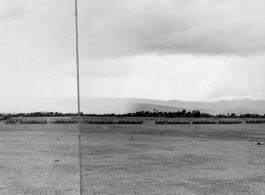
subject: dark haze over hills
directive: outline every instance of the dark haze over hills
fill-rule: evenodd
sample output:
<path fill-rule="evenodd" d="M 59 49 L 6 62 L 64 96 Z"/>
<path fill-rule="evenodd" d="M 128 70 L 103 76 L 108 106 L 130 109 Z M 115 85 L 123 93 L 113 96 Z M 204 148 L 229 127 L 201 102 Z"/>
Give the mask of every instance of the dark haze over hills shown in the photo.
<path fill-rule="evenodd" d="M 212 102 L 191 102 L 175 100 L 169 100 L 169 101 L 145 99 L 131 98 L 102 98 L 82 97 L 81 100 L 81 112 L 89 114 L 106 114 L 113 113 L 118 114 L 131 113 L 139 111 L 154 111 L 154 109 L 158 111 L 165 112 L 174 112 L 181 111 L 184 109 L 188 111 L 194 110 L 198 110 L 201 112 L 211 114 L 221 114 L 234 113 L 238 115 L 241 114 L 254 113 L 263 115 L 265 112 L 265 100 L 238 99 L 232 100 L 224 100 Z M 40 99 L 25 99 L 13 100 L 12 104 L 8 105 L 3 102 L 0 103 L 0 112 L 3 113 L 13 112 L 14 113 L 19 113 L 47 111 L 52 112 L 73 113 L 77 113 L 77 102 L 76 98 L 54 98 L 50 99 L 46 98 Z"/>

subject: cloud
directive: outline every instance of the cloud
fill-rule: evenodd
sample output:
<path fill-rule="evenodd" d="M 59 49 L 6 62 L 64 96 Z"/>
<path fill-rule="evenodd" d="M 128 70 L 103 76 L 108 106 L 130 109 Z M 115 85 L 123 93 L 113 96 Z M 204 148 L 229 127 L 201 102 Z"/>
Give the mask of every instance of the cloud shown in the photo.
<path fill-rule="evenodd" d="M 25 6 L 23 1 L 9 0 L 3 0 L 5 1 L 1 1 L 0 5 L 1 15 L 0 13 L 0 18 L 3 20 L 15 20 L 23 18 L 26 14 Z"/>
<path fill-rule="evenodd" d="M 264 52 L 265 32 L 264 11 L 265 3 L 261 0 L 253 2 L 242 0 L 229 1 L 195 0 L 186 1 L 180 0 L 164 0 L 166 1 L 154 0 L 137 1 L 129 0 L 125 1 L 119 0 L 107 1 L 91 1 L 81 1 L 79 14 L 80 26 L 80 45 L 82 54 L 86 56 L 99 58 L 106 57 L 116 57 L 136 55 L 155 54 L 165 55 L 168 54 L 185 54 L 222 55 L 237 55 L 242 56 L 258 54 Z"/>
<path fill-rule="evenodd" d="M 78 0 L 79 20 L 80 82 L 82 96 L 121 97 L 129 97 L 157 99 L 206 100 L 211 100 L 236 97 L 265 98 L 264 77 L 264 54 L 265 36 L 264 13 L 265 2 L 258 0 L 250 2 L 249 0 L 218 1 L 210 0 L 146 0 L 142 1 L 128 0 Z M 76 95 L 75 26 L 74 1 L 56 0 L 10 0 L 1 2 L 0 51 L 1 64 L 0 81 L 1 97 L 70 97 Z"/>
<path fill-rule="evenodd" d="M 214 65 L 212 65 L 213 69 L 209 71 L 207 71 L 207 75 L 199 81 L 197 86 L 193 88 L 191 96 L 201 99 L 217 100 L 224 99 L 242 98 L 263 99 L 265 98 L 264 94 L 265 88 L 263 84 L 265 81 L 264 67 L 263 63 L 265 59 L 264 55 L 263 57 L 248 58 L 248 59 L 237 57 L 230 57 L 229 59 L 224 57 L 218 59 L 220 62 L 220 64 L 216 66 L 216 62 L 213 62 Z"/>
<path fill-rule="evenodd" d="M 162 55 L 188 54 L 197 55 L 232 55 L 243 56 L 258 55 L 264 53 L 265 47 L 265 11 L 264 13 L 265 2 L 261 0 L 256 0 L 254 3 L 247 0 L 222 1 L 204 0 L 147 0 L 143 1 L 125 0 L 111 0 L 107 1 L 101 0 L 78 0 L 79 42 L 79 46 L 80 56 L 91 58 L 113 58 L 131 56 L 155 54 Z M 74 11 L 74 3 L 69 1 L 57 0 L 38 1 L 26 0 L 15 1 L 11 0 L 9 1 L 4 1 L 2 10 L 5 18 L 18 18 L 23 19 L 25 21 L 12 26 L 13 32 L 21 30 L 21 35 L 11 39 L 28 41 L 34 50 L 42 50 L 36 47 L 44 46 L 43 50 L 53 50 L 64 57 L 73 58 L 75 53 L 75 34 Z M 11 26 L 0 29 L 5 30 Z M 20 26 L 25 26 L 22 30 Z"/>
<path fill-rule="evenodd" d="M 161 56 L 155 55 L 147 55 L 140 57 L 117 58 L 112 60 L 102 60 L 93 67 L 92 75 L 87 77 L 85 72 L 81 78 L 83 85 L 81 86 L 82 96 L 110 97 L 128 97 L 156 99 L 161 99 L 165 100 L 174 99 L 196 101 L 209 101 L 225 99 L 242 98 L 262 99 L 265 90 L 264 84 L 265 80 L 265 75 L 264 66 L 265 56 L 260 57 L 254 56 L 248 58 L 235 56 L 204 56 L 182 55 Z M 116 74 L 115 72 L 121 70 L 127 72 L 126 76 Z M 90 60 L 89 63 L 96 63 L 97 60 Z M 87 68 L 88 72 L 92 68 Z"/>

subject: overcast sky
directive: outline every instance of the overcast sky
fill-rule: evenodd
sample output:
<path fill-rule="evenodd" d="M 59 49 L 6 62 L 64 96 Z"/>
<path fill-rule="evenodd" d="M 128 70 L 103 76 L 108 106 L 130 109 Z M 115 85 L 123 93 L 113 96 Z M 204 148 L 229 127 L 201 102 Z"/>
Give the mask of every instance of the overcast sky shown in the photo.
<path fill-rule="evenodd" d="M 265 0 L 259 0 L 123 0 L 78 0 L 79 21 L 80 71 L 81 97 L 131 97 L 167 100 L 174 99 L 192 101 L 210 101 L 239 98 L 265 99 Z M 11 98 L 76 97 L 75 25 L 74 0 L 0 0 L 0 97 L 6 101 Z"/>

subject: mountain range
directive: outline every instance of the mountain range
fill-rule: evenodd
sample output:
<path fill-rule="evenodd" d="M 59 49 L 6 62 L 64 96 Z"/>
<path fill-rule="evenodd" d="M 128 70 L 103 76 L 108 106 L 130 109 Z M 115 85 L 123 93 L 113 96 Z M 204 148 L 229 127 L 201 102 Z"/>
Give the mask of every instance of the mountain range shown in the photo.
<path fill-rule="evenodd" d="M 265 114 L 265 100 L 238 99 L 230 100 L 224 100 L 209 102 L 194 102 L 175 100 L 167 100 L 169 101 L 135 98 L 111 98 L 81 97 L 81 112 L 88 114 L 106 114 L 113 113 L 118 114 L 131 113 L 139 111 L 149 111 L 174 112 L 181 111 L 184 109 L 187 111 L 198 110 L 201 112 L 215 115 L 218 114 L 228 114 L 234 113 L 238 115 L 247 113 L 252 114 L 256 113 L 261 115 Z M 9 104 L 5 102 L 0 102 L 0 112 L 5 113 L 19 113 L 47 111 L 48 112 L 77 113 L 77 98 L 45 98 L 35 99 L 31 99 L 17 99 L 9 100 Z"/>

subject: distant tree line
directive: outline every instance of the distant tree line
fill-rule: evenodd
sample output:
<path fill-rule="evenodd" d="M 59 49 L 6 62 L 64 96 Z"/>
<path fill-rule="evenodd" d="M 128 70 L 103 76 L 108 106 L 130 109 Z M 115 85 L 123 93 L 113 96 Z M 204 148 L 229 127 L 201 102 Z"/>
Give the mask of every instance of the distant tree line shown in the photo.
<path fill-rule="evenodd" d="M 107 114 L 84 114 L 84 116 L 89 116 L 91 117 L 96 116 L 101 117 L 99 116 L 108 117 L 162 117 L 169 118 L 186 117 L 192 117 L 196 118 L 203 117 L 208 118 L 213 117 L 215 116 L 205 113 L 199 113 L 201 112 L 197 110 L 190 112 L 186 112 L 186 110 L 179 111 L 177 112 L 161 112 L 154 110 L 154 112 L 146 111 L 137 112 L 133 113 L 121 114 L 113 114 L 115 113 Z"/>
<path fill-rule="evenodd" d="M 149 111 L 144 111 L 132 113 L 122 114 L 113 114 L 115 113 L 107 114 L 85 114 L 81 111 L 80 116 L 85 117 L 85 116 L 90 117 L 154 117 L 175 118 L 181 117 L 186 118 L 265 118 L 265 113 L 264 115 L 254 114 L 243 114 L 237 115 L 234 113 L 229 114 L 225 115 L 226 114 L 213 115 L 206 113 L 202 113 L 198 110 L 190 111 L 187 112 L 185 109 L 181 111 L 175 112 L 164 112 L 158 111 L 154 109 L 153 113 Z M 5 120 L 12 117 L 20 117 L 18 116 L 27 117 L 75 117 L 79 115 L 76 113 L 72 113 L 50 112 L 36 112 L 34 113 L 28 113 L 6 114 L 0 114 L 0 120 Z"/>
<path fill-rule="evenodd" d="M 103 117 L 156 117 L 175 118 L 181 117 L 188 118 L 265 118 L 265 113 L 264 115 L 254 114 L 246 114 L 236 115 L 235 113 L 224 115 L 226 114 L 213 115 L 206 113 L 201 113 L 199 110 L 189 111 L 184 110 L 176 112 L 161 112 L 154 110 L 154 112 L 146 111 L 137 112 L 133 113 L 121 114 L 113 114 L 115 113 L 107 114 L 84 114 L 84 116 L 88 116 L 92 117 L 94 116 L 98 117 L 102 116 Z"/>
<path fill-rule="evenodd" d="M 232 114 L 222 115 L 216 115 L 216 117 L 221 118 L 265 118 L 265 113 L 264 115 L 254 114 L 256 113 L 252 114 L 243 114 L 237 115 L 234 113 L 230 113 Z"/>

